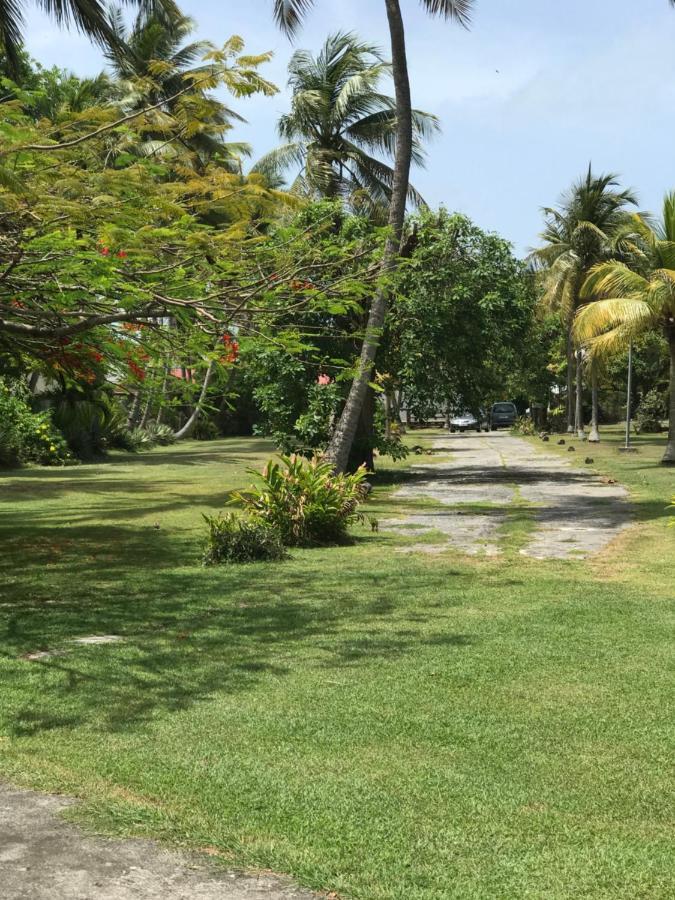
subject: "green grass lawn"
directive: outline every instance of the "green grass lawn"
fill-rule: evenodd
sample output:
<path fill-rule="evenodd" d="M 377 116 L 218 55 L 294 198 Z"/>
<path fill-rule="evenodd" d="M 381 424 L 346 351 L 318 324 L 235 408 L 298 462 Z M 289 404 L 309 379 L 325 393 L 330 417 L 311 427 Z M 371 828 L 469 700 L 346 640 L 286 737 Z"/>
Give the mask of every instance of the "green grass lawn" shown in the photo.
<path fill-rule="evenodd" d="M 364 900 L 435 900 L 449 898 L 672 898 L 675 894 L 673 839 L 673 620 L 675 537 L 664 506 L 675 491 L 675 472 L 656 466 L 663 440 L 641 437 L 636 456 L 618 455 L 618 430 L 592 451 L 595 468 L 624 482 L 633 490 L 637 523 L 597 559 L 537 562 L 516 552 L 527 522 L 516 510 L 505 554 L 497 559 L 469 558 L 452 551 L 436 557 L 394 553 L 408 538 L 361 528 L 351 546 L 294 552 L 287 563 L 201 569 L 202 514 L 221 508 L 229 490 L 247 484 L 246 466 L 259 466 L 272 451 L 265 441 L 239 439 L 183 445 L 67 470 L 27 470 L 0 477 L 2 503 L 0 577 L 0 776 L 17 783 L 75 794 L 85 801 L 72 815 L 102 832 L 150 836 L 210 851 L 230 865 L 285 871 L 306 886 Z M 382 474 L 371 505 L 376 516 L 397 514 L 390 488 L 406 471 L 403 464 Z M 71 644 L 73 638 L 95 634 L 121 634 L 125 641 L 95 646 Z M 35 660 L 21 658 L 41 648 L 68 652 Z"/>

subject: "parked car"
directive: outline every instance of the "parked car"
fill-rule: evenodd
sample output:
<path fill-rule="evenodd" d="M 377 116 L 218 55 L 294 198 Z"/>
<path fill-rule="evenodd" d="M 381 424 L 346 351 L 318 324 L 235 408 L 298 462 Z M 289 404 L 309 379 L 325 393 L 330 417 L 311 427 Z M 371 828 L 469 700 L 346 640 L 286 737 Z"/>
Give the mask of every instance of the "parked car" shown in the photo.
<path fill-rule="evenodd" d="M 495 430 L 501 428 L 509 428 L 514 425 L 518 416 L 517 410 L 514 404 L 510 402 L 499 402 L 492 405 L 489 418 L 489 423 L 490 429 Z"/>
<path fill-rule="evenodd" d="M 458 415 L 454 416 L 450 419 L 449 426 L 451 432 L 474 430 L 479 432 L 483 430 L 488 430 L 488 420 L 483 410 L 480 410 L 475 414 L 469 411 L 465 411 Z"/>

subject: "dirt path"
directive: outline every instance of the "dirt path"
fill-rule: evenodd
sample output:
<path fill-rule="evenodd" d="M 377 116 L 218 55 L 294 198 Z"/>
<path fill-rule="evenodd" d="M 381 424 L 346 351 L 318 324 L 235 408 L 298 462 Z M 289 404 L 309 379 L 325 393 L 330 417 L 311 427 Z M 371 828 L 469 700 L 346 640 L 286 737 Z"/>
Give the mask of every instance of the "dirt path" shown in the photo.
<path fill-rule="evenodd" d="M 556 454 L 540 452 L 527 441 L 504 432 L 447 434 L 435 442 L 436 450 L 444 449 L 453 456 L 450 463 L 413 466 L 414 478 L 393 496 L 410 501 L 426 501 L 416 513 L 381 523 L 384 528 L 396 529 L 410 536 L 434 530 L 444 536 L 443 543 L 422 543 L 406 548 L 406 552 L 438 552 L 450 545 L 467 553 L 495 555 L 501 552 L 500 530 L 516 513 L 531 518 L 531 532 L 521 553 L 532 558 L 582 558 L 600 551 L 620 532 L 631 524 L 631 513 L 627 490 L 619 485 L 605 483 L 589 469 L 578 467 L 592 447 L 580 445 L 568 461 Z M 437 501 L 434 507 L 427 501 Z"/>
<path fill-rule="evenodd" d="M 61 797 L 47 796 L 0 785 L 0 896 L 6 900 L 311 900 L 317 896 L 298 889 L 278 878 L 230 873 L 210 865 L 204 858 L 166 850 L 147 840 L 118 840 L 86 835 L 57 814 L 73 802 Z"/>

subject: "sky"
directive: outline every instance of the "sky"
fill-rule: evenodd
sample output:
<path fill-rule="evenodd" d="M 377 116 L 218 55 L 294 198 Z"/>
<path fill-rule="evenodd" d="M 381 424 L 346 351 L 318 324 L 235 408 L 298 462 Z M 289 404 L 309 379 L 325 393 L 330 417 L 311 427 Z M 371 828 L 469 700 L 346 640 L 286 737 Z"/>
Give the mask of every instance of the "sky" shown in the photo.
<path fill-rule="evenodd" d="M 443 132 L 428 147 L 427 168 L 413 172 L 413 182 L 429 204 L 463 212 L 485 229 L 496 231 L 511 241 L 519 255 L 536 245 L 542 222 L 541 207 L 553 205 L 563 190 L 592 164 L 596 171 L 619 173 L 623 184 L 637 190 L 642 210 L 659 212 L 664 191 L 675 189 L 675 12 L 666 0 L 478 0 L 470 31 L 426 14 L 417 0 L 403 0 L 413 104 L 440 117 Z M 288 108 L 287 65 L 294 48 L 317 50 L 329 32 L 350 29 L 387 50 L 388 34 L 383 0 L 318 0 L 292 45 L 273 25 L 271 0 L 179 0 L 181 8 L 197 22 L 195 35 L 221 45 L 233 32 L 244 37 L 247 52 L 274 51 L 274 58 L 262 72 L 283 90 L 274 97 L 240 100 L 233 105 L 248 121 L 231 134 L 231 139 L 251 142 L 256 158 L 277 144 L 276 120 Z M 64 66 L 79 75 L 95 74 L 104 66 L 100 50 L 77 32 L 63 32 L 39 11 L 29 9 L 25 42 L 30 53 L 44 65 Z"/>

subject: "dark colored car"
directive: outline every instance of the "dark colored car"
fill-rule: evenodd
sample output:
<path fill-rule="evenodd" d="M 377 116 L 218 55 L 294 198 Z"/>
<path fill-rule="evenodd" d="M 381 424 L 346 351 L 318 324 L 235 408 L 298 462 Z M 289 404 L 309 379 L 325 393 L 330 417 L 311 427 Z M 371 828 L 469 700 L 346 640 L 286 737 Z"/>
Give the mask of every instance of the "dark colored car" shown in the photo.
<path fill-rule="evenodd" d="M 514 404 L 510 402 L 500 402 L 492 405 L 489 418 L 490 428 L 494 430 L 501 428 L 510 428 L 515 424 L 517 417 L 517 410 Z"/>

